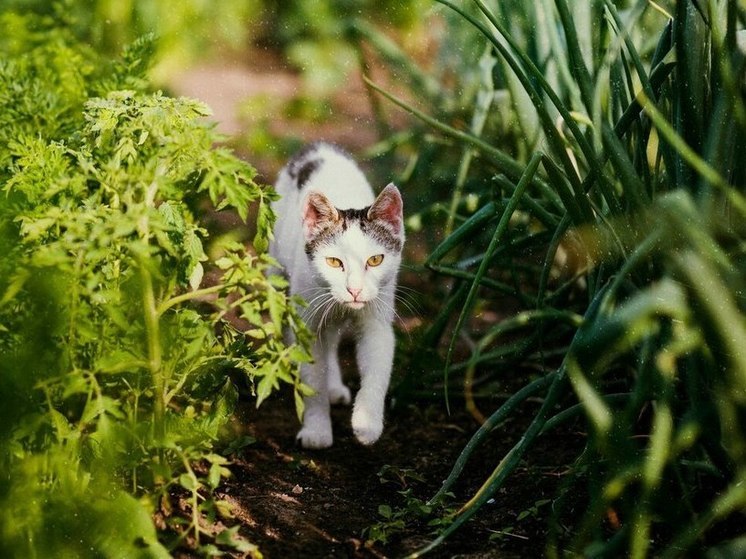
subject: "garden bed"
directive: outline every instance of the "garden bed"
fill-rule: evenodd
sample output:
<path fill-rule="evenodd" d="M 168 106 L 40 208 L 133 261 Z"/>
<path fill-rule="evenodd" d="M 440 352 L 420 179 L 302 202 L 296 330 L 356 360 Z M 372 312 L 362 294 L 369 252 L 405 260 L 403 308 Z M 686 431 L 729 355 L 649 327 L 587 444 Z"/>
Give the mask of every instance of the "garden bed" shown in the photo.
<path fill-rule="evenodd" d="M 241 450 L 232 467 L 234 475 L 218 492 L 233 505 L 244 536 L 259 547 L 264 557 L 401 557 L 429 543 L 435 529 L 409 515 L 407 525 L 386 527 L 387 506 L 394 510 L 427 501 L 449 473 L 450 467 L 477 426 L 472 418 L 458 406 L 450 417 L 441 403 L 411 405 L 389 412 L 383 436 L 373 447 L 364 447 L 355 442 L 349 423 L 349 410 L 340 406 L 334 409 L 335 444 L 330 450 L 308 451 L 297 446 L 294 439 L 298 426 L 290 397 L 276 397 L 256 409 L 248 403 L 239 414 L 240 429 L 257 441 Z M 431 557 L 537 557 L 543 555 L 549 506 L 567 463 L 582 441 L 583 434 L 566 431 L 541 440 L 528 459 L 515 473 L 510 492 L 503 492 L 470 523 L 456 533 Z M 494 466 L 524 432 L 530 413 L 503 424 L 471 459 L 468 471 L 455 488 L 455 503 L 460 503 L 473 494 Z M 369 542 L 371 527 L 378 524 L 388 538 L 387 542 Z M 410 490 L 408 498 L 399 492 Z"/>

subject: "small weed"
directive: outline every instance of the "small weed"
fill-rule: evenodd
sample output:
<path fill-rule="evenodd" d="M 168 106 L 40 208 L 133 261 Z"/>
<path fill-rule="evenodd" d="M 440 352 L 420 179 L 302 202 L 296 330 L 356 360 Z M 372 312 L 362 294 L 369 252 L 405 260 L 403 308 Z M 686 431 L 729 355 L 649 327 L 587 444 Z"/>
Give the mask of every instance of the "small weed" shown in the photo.
<path fill-rule="evenodd" d="M 534 505 L 523 511 L 518 515 L 517 520 L 519 522 L 527 518 L 531 518 L 534 519 L 539 517 L 539 509 L 552 502 L 551 500 L 547 499 L 542 499 L 535 502 Z"/>
<path fill-rule="evenodd" d="M 224 456 L 241 455 L 244 449 L 256 443 L 256 439 L 253 437 L 248 435 L 244 435 L 230 441 L 223 451 Z"/>
<path fill-rule="evenodd" d="M 313 460 L 309 459 L 294 457 L 290 457 L 288 463 L 288 467 L 292 470 L 296 472 L 304 471 L 313 473 L 318 474 L 321 470 L 320 466 Z"/>
<path fill-rule="evenodd" d="M 515 526 L 508 526 L 500 530 L 495 530 L 490 532 L 492 532 L 489 538 L 489 542 L 503 541 L 508 539 L 513 538 L 524 540 L 530 539 L 526 536 L 515 533 Z"/>
<path fill-rule="evenodd" d="M 528 519 L 540 519 L 544 507 L 553 501 L 549 499 L 541 499 L 536 501 L 533 505 L 519 513 L 516 518 L 515 525 L 506 526 L 499 530 L 492 530 L 488 541 L 501 541 L 511 538 L 524 539 L 528 539 L 526 536 L 516 533 L 517 525 Z"/>
<path fill-rule="evenodd" d="M 412 469 L 386 465 L 377 474 L 382 484 L 395 484 L 402 488 L 397 492 L 403 499 L 403 504 L 397 508 L 387 504 L 381 504 L 378 508 L 378 513 L 381 519 L 364 530 L 363 536 L 368 542 L 387 544 L 390 538 L 416 526 L 426 526 L 432 529 L 432 533 L 439 533 L 440 529 L 448 525 L 455 510 L 444 506 L 442 500 L 438 503 L 427 502 L 414 495 L 412 483 L 425 483 L 424 477 Z M 452 493 L 446 496 L 452 498 Z"/>
<path fill-rule="evenodd" d="M 412 495 L 412 490 L 408 489 L 397 492 L 404 498 L 404 504 L 400 507 L 394 508 L 387 504 L 381 504 L 378 508 L 378 513 L 381 519 L 364 530 L 363 536 L 367 541 L 387 544 L 391 537 L 401 533 L 411 526 L 424 524 L 431 525 L 427 520 L 431 518 L 435 507 L 419 498 Z"/>
<path fill-rule="evenodd" d="M 412 482 L 425 482 L 424 477 L 411 468 L 401 468 L 390 465 L 384 465 L 378 473 L 379 480 L 382 484 L 393 483 L 400 485 L 402 489 L 406 489 Z"/>
<path fill-rule="evenodd" d="M 261 559 L 262 555 L 256 546 L 238 533 L 238 526 L 224 530 L 215 537 L 215 543 L 221 548 L 231 549 L 239 553 L 243 557 L 248 557 L 256 559 Z M 224 555 L 219 550 L 217 555 Z"/>

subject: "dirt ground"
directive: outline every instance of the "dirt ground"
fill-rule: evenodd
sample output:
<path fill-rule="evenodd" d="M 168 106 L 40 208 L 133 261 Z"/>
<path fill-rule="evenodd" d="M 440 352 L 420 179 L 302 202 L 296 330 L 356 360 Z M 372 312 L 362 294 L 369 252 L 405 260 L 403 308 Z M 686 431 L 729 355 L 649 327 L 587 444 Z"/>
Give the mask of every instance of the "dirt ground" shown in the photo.
<path fill-rule="evenodd" d="M 434 537 L 435 529 L 416 519 L 401 530 L 393 530 L 387 543 L 366 543 L 366 528 L 385 520 L 378 510 L 382 504 L 396 510 L 407 503 L 401 492 L 411 490 L 410 495 L 423 501 L 432 497 L 477 426 L 462 406 L 449 416 L 441 404 L 419 405 L 413 404 L 389 412 L 383 437 L 370 448 L 358 444 L 351 433 L 349 408 L 339 407 L 333 410 L 335 441 L 333 448 L 321 451 L 307 451 L 296 446 L 294 438 L 298 425 L 290 399 L 281 395 L 268 401 L 258 409 L 243 407 L 239 420 L 256 442 L 242 450 L 232 469 L 235 475 L 218 493 L 232 503 L 242 526 L 241 533 L 260 549 L 265 558 L 302 557 L 367 558 L 402 557 L 421 548 Z M 500 492 L 476 516 L 429 556 L 446 558 L 526 558 L 543 556 L 546 509 L 532 514 L 532 508 L 554 497 L 570 449 L 576 448 L 581 435 L 566 432 L 564 443 L 555 435 L 542 441 L 515 473 L 507 491 Z M 528 403 L 526 413 L 501 425 L 471 459 L 463 476 L 454 488 L 453 504 L 460 505 L 471 497 L 518 438 L 537 407 Z"/>
<path fill-rule="evenodd" d="M 423 504 L 437 491 L 461 451 L 478 426 L 457 398 L 452 404 L 452 414 L 447 414 L 441 397 L 425 403 L 408 402 L 389 412 L 383 437 L 369 449 L 358 444 L 351 433 L 349 408 L 334 408 L 335 445 L 328 451 L 305 451 L 294 444 L 299 425 L 289 393 L 271 397 L 257 411 L 248 398 L 237 419 L 238 430 L 256 440 L 236 455 L 231 471 L 235 474 L 217 493 L 232 504 L 243 536 L 257 546 L 265 558 L 363 558 L 402 557 L 421 548 L 434 537 L 436 527 L 427 526 L 428 518 L 389 531 L 387 542 L 369 543 L 370 527 L 386 520 L 381 513 L 402 508 L 414 499 Z M 553 497 L 571 450 L 579 445 L 583 435 L 570 432 L 540 440 L 529 461 L 520 466 L 508 486 L 442 546 L 427 556 L 447 558 L 530 558 L 544 555 L 547 503 Z M 208 65 L 183 75 L 174 85 L 175 93 L 198 98 L 212 106 L 219 130 L 229 135 L 241 134 L 242 127 L 259 125 L 255 117 L 239 117 L 242 102 L 254 95 L 289 101 L 301 89 L 296 75 L 276 64 L 251 64 L 243 63 Z M 372 144 L 376 137 L 367 99 L 360 79 L 353 78 L 332 102 L 335 118 L 314 126 L 278 118 L 269 123 L 272 133 L 305 141 L 320 139 L 332 140 L 353 151 Z M 533 401 L 520 414 L 499 427 L 471 459 L 464 474 L 454 488 L 453 506 L 459 507 L 474 494 L 522 433 L 538 406 Z M 248 158 L 270 182 L 277 166 L 247 152 Z M 496 409 L 500 401 L 486 403 L 485 412 Z"/>

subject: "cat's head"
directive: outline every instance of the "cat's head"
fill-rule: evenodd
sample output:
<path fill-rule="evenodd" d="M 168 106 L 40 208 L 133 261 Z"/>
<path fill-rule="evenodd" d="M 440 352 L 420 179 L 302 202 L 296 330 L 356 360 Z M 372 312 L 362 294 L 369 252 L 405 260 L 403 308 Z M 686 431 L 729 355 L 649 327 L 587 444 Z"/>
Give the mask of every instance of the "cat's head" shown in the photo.
<path fill-rule="evenodd" d="M 390 183 L 380 194 L 371 206 L 361 209 L 340 209 L 333 206 L 327 197 L 319 192 L 311 191 L 304 200 L 302 215 L 306 252 L 314 269 L 328 287 L 329 292 L 336 302 L 352 309 L 361 309 L 378 298 L 381 288 L 392 283 L 395 279 L 400 263 L 404 238 L 402 198 L 396 186 Z"/>

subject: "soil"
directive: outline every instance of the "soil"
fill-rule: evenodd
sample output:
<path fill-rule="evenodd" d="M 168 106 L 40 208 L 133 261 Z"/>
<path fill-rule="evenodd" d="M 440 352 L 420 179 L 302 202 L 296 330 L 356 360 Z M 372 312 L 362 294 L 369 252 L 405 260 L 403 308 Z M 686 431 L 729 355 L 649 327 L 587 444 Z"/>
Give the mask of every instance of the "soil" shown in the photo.
<path fill-rule="evenodd" d="M 299 425 L 289 396 L 280 396 L 267 401 L 257 410 L 247 406 L 242 408 L 239 421 L 256 442 L 242 450 L 231 469 L 235 475 L 218 493 L 233 505 L 244 536 L 258 547 L 265 558 L 302 557 L 366 558 L 403 557 L 420 549 L 435 537 L 435 528 L 426 525 L 436 514 L 423 520 L 409 515 L 406 526 L 392 530 L 387 542 L 368 542 L 369 526 L 385 521 L 378 508 L 385 504 L 395 511 L 406 506 L 405 492 L 424 503 L 434 495 L 477 426 L 475 420 L 461 408 L 448 415 L 442 404 L 411 404 L 389 412 L 384 433 L 376 444 L 366 448 L 355 441 L 349 422 L 350 408 L 338 407 L 333 410 L 335 441 L 331 449 L 316 451 L 303 450 L 294 443 Z M 512 477 L 508 490 L 502 491 L 471 520 L 428 556 L 447 558 L 516 558 L 541 557 L 545 548 L 546 510 L 531 511 L 554 496 L 571 451 L 576 449 L 583 435 L 567 432 L 541 440 Z M 453 505 L 458 506 L 470 499 L 522 433 L 538 406 L 534 403 L 499 427 L 471 458 L 462 477 L 454 487 Z"/>
<path fill-rule="evenodd" d="M 290 394 L 277 394 L 255 410 L 248 396 L 236 419 L 237 436 L 248 435 L 255 441 L 233 457 L 232 476 L 218 491 L 218 496 L 232 504 L 241 535 L 257 546 L 264 558 L 364 558 L 403 557 L 420 549 L 434 538 L 437 528 L 427 524 L 439 514 L 418 519 L 411 514 L 403 525 L 386 530 L 386 541 L 371 542 L 371 527 L 387 520 L 381 513 L 400 510 L 413 502 L 423 504 L 434 495 L 478 425 L 459 399 L 452 401 L 452 414 L 448 414 L 440 395 L 425 402 L 402 403 L 387 412 L 386 428 L 380 440 L 370 448 L 359 445 L 351 433 L 349 408 L 333 408 L 335 446 L 323 451 L 307 451 L 296 446 L 295 435 L 299 427 Z M 583 435 L 569 431 L 539 440 L 503 490 L 428 557 L 491 558 L 527 558 L 543 556 L 546 537 L 547 502 L 555 496 L 564 469 L 582 443 Z M 276 100 L 290 100 L 302 90 L 299 78 L 276 61 L 260 63 L 244 61 L 207 65 L 184 74 L 173 86 L 175 93 L 200 98 L 213 108 L 219 131 L 233 136 L 258 122 L 256 117 L 238 116 L 246 97 L 268 96 Z M 354 152 L 376 141 L 375 127 L 361 80 L 353 78 L 331 101 L 335 118 L 315 125 L 273 116 L 268 125 L 272 135 L 297 138 L 298 143 L 318 139 L 332 140 Z M 497 429 L 472 456 L 461 478 L 453 488 L 452 507 L 458 508 L 471 498 L 522 434 L 538 407 L 537 402 L 530 402 Z M 248 158 L 270 182 L 280 163 L 261 154 L 245 153 Z M 428 319 L 422 315 L 398 326 L 407 330 Z M 501 403 L 499 398 L 485 403 L 483 411 L 490 413 Z M 524 380 L 514 379 L 505 391 L 522 386 Z M 426 293 L 428 287 L 415 284 L 407 286 Z"/>

